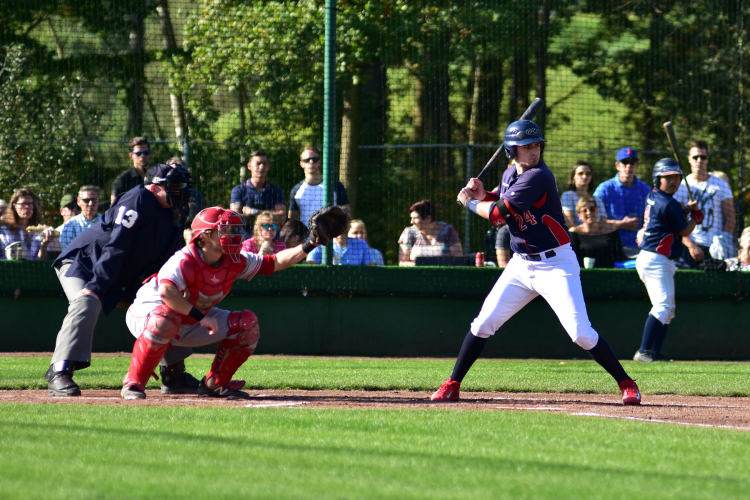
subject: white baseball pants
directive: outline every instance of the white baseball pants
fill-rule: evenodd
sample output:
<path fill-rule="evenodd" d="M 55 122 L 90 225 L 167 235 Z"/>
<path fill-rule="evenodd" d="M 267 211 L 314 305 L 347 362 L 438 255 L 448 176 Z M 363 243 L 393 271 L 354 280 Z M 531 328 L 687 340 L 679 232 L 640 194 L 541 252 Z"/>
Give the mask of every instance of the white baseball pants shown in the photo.
<path fill-rule="evenodd" d="M 663 255 L 653 252 L 642 250 L 636 260 L 636 269 L 647 290 L 652 306 L 650 313 L 663 324 L 669 324 L 675 315 L 676 304 L 675 299 L 675 287 L 674 278 L 676 266 L 674 261 Z"/>
<path fill-rule="evenodd" d="M 515 253 L 484 302 L 481 311 L 471 324 L 471 333 L 478 337 L 487 338 L 491 336 L 509 319 L 537 296 L 541 295 L 551 307 L 573 342 L 588 350 L 596 346 L 599 336 L 592 327 L 587 315 L 580 279 L 580 268 L 570 244 L 554 249 L 556 256 L 540 261 L 527 261 Z"/>

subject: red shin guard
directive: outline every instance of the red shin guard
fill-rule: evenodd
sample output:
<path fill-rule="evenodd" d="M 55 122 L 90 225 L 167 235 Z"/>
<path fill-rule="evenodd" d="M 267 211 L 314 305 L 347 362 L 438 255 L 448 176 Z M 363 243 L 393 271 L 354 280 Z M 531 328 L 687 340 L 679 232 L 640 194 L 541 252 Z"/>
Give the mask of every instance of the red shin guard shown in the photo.
<path fill-rule="evenodd" d="M 135 343 L 128 372 L 123 381 L 123 387 L 134 386 L 143 391 L 151 375 L 158 379 L 154 372 L 170 345 L 170 341 L 178 334 L 181 319 L 179 315 L 164 305 L 159 305 L 149 316 L 146 327 Z"/>
<path fill-rule="evenodd" d="M 248 310 L 231 312 L 228 320 L 229 330 L 227 338 L 220 344 L 210 370 L 206 376 L 207 381 L 213 377 L 216 387 L 222 387 L 230 383 L 233 376 L 239 368 L 249 357 L 253 353 L 259 339 L 259 331 L 257 315 Z"/>

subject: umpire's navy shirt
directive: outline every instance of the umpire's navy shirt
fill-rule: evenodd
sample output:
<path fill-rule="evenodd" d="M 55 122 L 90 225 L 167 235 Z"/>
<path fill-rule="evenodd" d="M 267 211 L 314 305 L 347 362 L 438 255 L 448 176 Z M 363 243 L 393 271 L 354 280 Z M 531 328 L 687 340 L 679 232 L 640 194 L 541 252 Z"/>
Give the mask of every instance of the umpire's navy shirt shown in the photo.
<path fill-rule="evenodd" d="M 86 282 L 85 288 L 99 295 L 105 314 L 109 314 L 128 291 L 135 292 L 141 284 L 142 275 L 156 272 L 177 249 L 182 238 L 182 226 L 174 222 L 174 213 L 172 209 L 162 207 L 154 194 L 141 185 L 121 195 L 104 215 L 102 220 L 77 236 L 55 261 L 55 267 L 60 267 L 64 261 L 73 261 L 65 276 L 80 278 Z"/>

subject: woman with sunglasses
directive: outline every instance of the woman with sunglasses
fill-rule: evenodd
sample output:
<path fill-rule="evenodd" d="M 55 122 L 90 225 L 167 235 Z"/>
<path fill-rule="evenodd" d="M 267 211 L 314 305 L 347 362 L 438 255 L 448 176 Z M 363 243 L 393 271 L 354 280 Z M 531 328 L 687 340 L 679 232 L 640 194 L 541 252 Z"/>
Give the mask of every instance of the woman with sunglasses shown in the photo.
<path fill-rule="evenodd" d="M 584 195 L 590 195 L 596 184 L 594 178 L 594 174 L 590 164 L 584 161 L 578 161 L 571 172 L 567 186 L 567 191 L 561 194 L 561 199 L 566 225 L 569 228 L 580 225 L 583 221 L 577 216 L 576 205 L 580 197 Z M 599 199 L 595 199 L 598 207 L 600 216 L 606 216 L 606 211 L 604 205 Z"/>
<path fill-rule="evenodd" d="M 25 248 L 28 260 L 47 260 L 47 248 L 54 237 L 51 232 L 35 235 L 27 231 L 27 227 L 40 225 L 42 221 L 39 198 L 32 190 L 25 188 L 19 188 L 12 196 L 9 205 L 0 219 L 0 259 L 6 259 L 6 248 L 17 242 L 21 242 Z"/>
<path fill-rule="evenodd" d="M 598 206 L 594 198 L 588 194 L 584 194 L 579 199 L 576 205 L 577 215 L 582 222 L 581 224 L 570 228 L 571 244 L 580 266 L 584 268 L 584 257 L 594 258 L 594 268 L 615 268 L 615 262 L 622 262 L 626 260 L 621 239 L 615 226 L 601 219 Z"/>
<path fill-rule="evenodd" d="M 253 237 L 243 242 L 241 250 L 247 252 L 264 255 L 272 255 L 281 251 L 287 248 L 284 242 L 276 238 L 279 227 L 274 221 L 274 214 L 270 211 L 263 211 L 256 217 L 253 234 Z"/>

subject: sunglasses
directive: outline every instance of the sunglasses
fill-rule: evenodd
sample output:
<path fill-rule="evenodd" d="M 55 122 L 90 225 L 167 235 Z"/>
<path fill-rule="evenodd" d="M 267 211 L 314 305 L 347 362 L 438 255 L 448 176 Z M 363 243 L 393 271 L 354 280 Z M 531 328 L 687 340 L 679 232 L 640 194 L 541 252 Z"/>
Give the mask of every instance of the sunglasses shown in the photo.
<path fill-rule="evenodd" d="M 266 230 L 277 230 L 279 226 L 278 225 L 274 223 L 273 224 L 263 223 L 265 224 L 261 224 L 261 227 Z"/>
<path fill-rule="evenodd" d="M 321 158 L 316 156 L 317 157 L 304 158 L 300 160 L 303 162 L 310 163 L 314 163 L 320 161 Z"/>
<path fill-rule="evenodd" d="M 637 162 L 639 161 L 631 158 L 626 158 L 621 161 L 622 164 L 627 165 L 631 165 L 639 163 Z"/>
<path fill-rule="evenodd" d="M 708 156 L 706 155 L 695 155 L 691 158 L 695 161 L 704 161 L 708 159 Z"/>
<path fill-rule="evenodd" d="M 589 177 L 591 176 L 591 172 L 578 172 L 574 175 L 579 176 L 585 177 Z"/>
<path fill-rule="evenodd" d="M 85 204 L 93 203 L 97 203 L 99 202 L 99 198 L 81 198 L 81 201 Z"/>
<path fill-rule="evenodd" d="M 151 150 L 144 150 L 142 151 L 134 151 L 129 154 L 131 154 L 139 157 L 142 156 L 150 156 L 151 154 Z"/>

